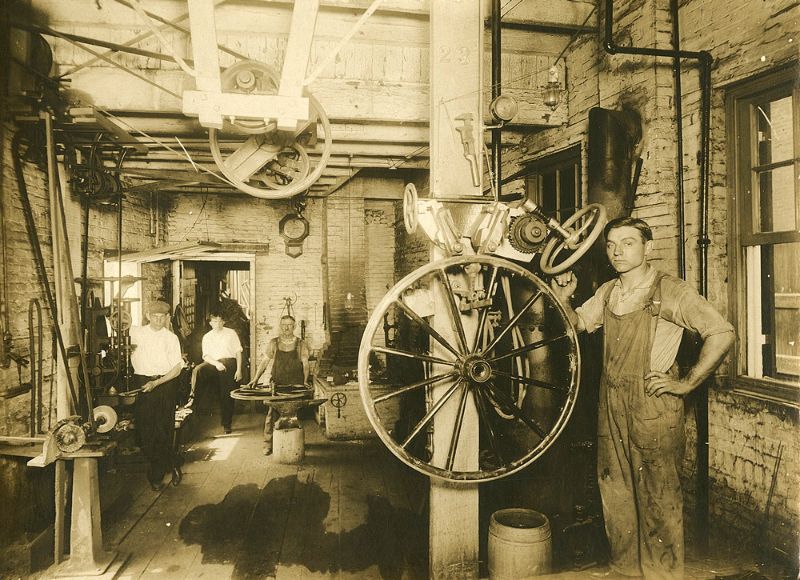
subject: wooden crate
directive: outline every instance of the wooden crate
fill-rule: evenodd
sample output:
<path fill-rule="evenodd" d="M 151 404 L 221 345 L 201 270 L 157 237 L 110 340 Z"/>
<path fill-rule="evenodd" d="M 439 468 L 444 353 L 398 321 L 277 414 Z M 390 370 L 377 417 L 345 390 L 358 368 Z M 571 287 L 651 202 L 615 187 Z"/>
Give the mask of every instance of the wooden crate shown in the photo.
<path fill-rule="evenodd" d="M 368 419 L 364 410 L 357 382 L 352 381 L 342 385 L 337 385 L 319 380 L 316 383 L 319 395 L 328 399 L 320 408 L 317 418 L 318 422 L 325 425 L 325 432 L 328 439 L 337 440 L 356 440 L 377 437 L 371 424 Z M 385 424 L 392 425 L 399 417 L 399 404 L 394 401 L 386 405 Z M 340 408 L 335 407 L 332 401 L 337 393 L 345 396 L 336 398 L 345 402 Z M 389 390 L 380 388 L 375 391 L 377 396 Z"/>

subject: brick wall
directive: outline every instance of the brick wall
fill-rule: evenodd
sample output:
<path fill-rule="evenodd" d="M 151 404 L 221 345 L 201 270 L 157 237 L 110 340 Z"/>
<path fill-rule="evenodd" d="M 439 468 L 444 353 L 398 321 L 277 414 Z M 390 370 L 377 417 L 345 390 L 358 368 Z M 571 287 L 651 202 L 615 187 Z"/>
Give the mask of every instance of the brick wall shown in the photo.
<path fill-rule="evenodd" d="M 285 253 L 285 241 L 279 232 L 279 222 L 285 215 L 294 211 L 291 204 L 284 200 L 263 200 L 244 195 L 184 195 L 172 197 L 168 213 L 168 231 L 170 243 L 189 241 L 242 242 L 269 244 L 269 252 L 256 253 L 254 278 L 256 300 L 251 319 L 255 329 L 255 344 L 253 350 L 253 364 L 257 364 L 266 350 L 268 341 L 277 334 L 279 317 L 286 313 L 284 298 L 288 297 L 295 301 L 292 308 L 299 327 L 300 321 L 306 321 L 306 339 L 312 351 L 321 349 L 327 341 L 323 318 L 324 284 L 323 264 L 325 200 L 310 200 L 303 214 L 310 224 L 308 237 L 303 241 L 303 254 L 294 259 Z"/>
<path fill-rule="evenodd" d="M 55 369 L 51 352 L 52 322 L 44 290 L 37 275 L 32 247 L 28 237 L 10 147 L 11 140 L 18 127 L 5 123 L 1 132 L 3 152 L 1 191 L 4 215 L 5 239 L 5 260 L 1 270 L 0 282 L 6 286 L 8 303 L 0 292 L 0 301 L 9 319 L 8 327 L 1 329 L 10 336 L 10 352 L 29 359 L 28 310 L 31 299 L 36 298 L 41 305 L 43 328 L 43 429 L 48 429 L 56 424 L 56 394 L 52 393 Z M 46 490 L 31 491 L 32 482 L 42 479 L 38 473 L 32 474 L 22 461 L 0 457 L 0 504 L 15 508 L 0 511 L 0 551 L 27 532 L 38 532 L 47 522 L 49 507 L 42 517 L 35 515 L 43 509 L 36 498 L 37 493 L 48 494 Z M 30 431 L 30 392 L 18 389 L 22 383 L 30 383 L 30 369 L 20 367 L 12 360 L 9 366 L 0 368 L 0 394 L 21 390 L 18 394 L 8 397 L 0 397 L 0 432 L 4 435 L 27 435 Z M 125 200 L 122 244 L 123 250 L 141 250 L 156 245 L 162 213 L 155 198 L 131 195 Z M 47 190 L 46 172 L 32 163 L 24 163 L 25 180 L 51 289 L 55 286 L 50 220 L 50 207 Z M 92 206 L 89 213 L 88 272 L 90 277 L 102 276 L 104 250 L 115 250 L 117 246 L 117 226 L 116 207 Z M 83 212 L 79 198 L 72 195 L 65 178 L 64 207 L 74 276 L 80 276 Z M 52 477 L 52 473 L 42 471 L 43 477 Z"/>
<path fill-rule="evenodd" d="M 711 389 L 709 402 L 710 508 L 712 529 L 739 541 L 766 535 L 767 544 L 784 551 L 795 563 L 800 537 L 800 446 L 797 435 L 798 414 L 796 409 L 719 389 Z M 724 106 L 725 85 L 768 70 L 798 57 L 797 44 L 798 20 L 795 3 L 785 0 L 773 0 L 754 3 L 743 0 L 713 3 L 691 0 L 681 6 L 682 48 L 689 50 L 708 50 L 714 58 L 712 73 L 711 158 L 709 234 L 712 242 L 709 251 L 709 299 L 724 313 L 728 307 L 727 281 L 729 252 L 727 245 L 728 201 L 732 194 L 727 181 L 727 130 Z M 697 74 L 684 75 L 684 161 L 691 204 L 688 208 L 687 254 L 694 249 L 698 233 L 697 182 L 698 168 L 695 162 L 698 146 L 699 124 Z M 770 522 L 764 520 L 780 441 L 784 445 L 770 505 Z M 697 267 L 690 263 L 690 279 L 697 280 Z"/>
<path fill-rule="evenodd" d="M 674 117 L 671 60 L 639 56 L 607 55 L 603 48 L 602 14 L 600 32 L 582 37 L 566 53 L 568 89 L 568 121 L 562 127 L 533 133 L 504 157 L 504 175 L 518 170 L 524 161 L 543 156 L 576 143 L 582 143 L 584 187 L 586 192 L 586 135 L 589 108 L 599 106 L 611 109 L 634 108 L 643 118 L 642 169 L 633 215 L 647 220 L 653 227 L 655 238 L 654 266 L 671 273 L 677 273 L 676 131 Z M 791 554 L 796 554 L 800 500 L 797 472 L 800 459 L 796 434 L 798 420 L 796 411 L 771 402 L 760 401 L 724 390 L 727 364 L 718 371 L 716 385 L 709 394 L 711 515 L 711 527 L 752 543 L 760 532 L 775 465 L 778 441 L 786 442 L 774 491 L 768 535 L 771 542 Z M 720 312 L 728 313 L 728 196 L 724 86 L 797 58 L 797 19 L 790 10 L 796 3 L 786 0 L 774 0 L 761 2 L 690 0 L 680 3 L 681 49 L 693 51 L 706 50 L 713 55 L 709 219 L 709 299 Z M 700 93 L 696 65 L 685 60 L 682 74 L 686 245 L 686 279 L 699 286 L 699 255 L 697 243 L 700 227 L 699 168 Z M 623 46 L 669 48 L 670 21 L 667 2 L 615 1 L 614 42 Z M 687 419 L 687 456 L 684 466 L 688 509 L 694 504 L 695 439 L 692 414 Z"/>

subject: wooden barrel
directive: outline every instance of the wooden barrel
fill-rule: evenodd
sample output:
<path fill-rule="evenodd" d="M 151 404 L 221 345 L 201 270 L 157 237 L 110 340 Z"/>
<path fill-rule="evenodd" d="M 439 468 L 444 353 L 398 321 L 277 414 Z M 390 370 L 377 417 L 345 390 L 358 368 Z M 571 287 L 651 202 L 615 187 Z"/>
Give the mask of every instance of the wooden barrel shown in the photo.
<path fill-rule="evenodd" d="M 301 462 L 304 457 L 304 430 L 300 427 L 289 427 L 291 428 L 275 429 L 273 433 L 273 445 L 274 461 L 285 464 L 296 464 Z"/>
<path fill-rule="evenodd" d="M 488 546 L 488 567 L 490 580 L 522 580 L 550 573 L 552 562 L 551 531 L 548 519 L 544 514 L 529 509 L 511 508 L 497 511 L 492 514 L 489 527 Z"/>

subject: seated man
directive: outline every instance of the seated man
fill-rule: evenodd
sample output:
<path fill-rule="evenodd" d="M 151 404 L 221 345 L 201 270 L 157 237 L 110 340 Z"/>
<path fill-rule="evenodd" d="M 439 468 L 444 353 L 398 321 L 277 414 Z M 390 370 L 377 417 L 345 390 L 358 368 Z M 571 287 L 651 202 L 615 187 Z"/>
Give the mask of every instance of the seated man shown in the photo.
<path fill-rule="evenodd" d="M 253 388 L 272 360 L 271 383 L 277 386 L 305 384 L 309 376 L 309 350 L 304 340 L 294 336 L 294 332 L 296 324 L 295 319 L 290 315 L 286 315 L 281 318 L 279 326 L 280 335 L 270 341 L 265 358 L 261 361 L 248 386 Z M 268 406 L 264 429 L 265 455 L 272 454 L 272 443 L 274 424 L 278 416 L 278 412 Z"/>
<path fill-rule="evenodd" d="M 231 391 L 236 388 L 236 384 L 242 379 L 242 348 L 239 337 L 235 331 L 225 327 L 225 322 L 218 310 L 212 310 L 209 316 L 209 323 L 211 330 L 202 337 L 202 353 L 203 363 L 197 366 L 194 372 L 196 377 L 202 384 L 211 386 L 215 391 L 219 400 L 222 427 L 226 434 L 231 433 L 234 402 L 230 395 Z"/>

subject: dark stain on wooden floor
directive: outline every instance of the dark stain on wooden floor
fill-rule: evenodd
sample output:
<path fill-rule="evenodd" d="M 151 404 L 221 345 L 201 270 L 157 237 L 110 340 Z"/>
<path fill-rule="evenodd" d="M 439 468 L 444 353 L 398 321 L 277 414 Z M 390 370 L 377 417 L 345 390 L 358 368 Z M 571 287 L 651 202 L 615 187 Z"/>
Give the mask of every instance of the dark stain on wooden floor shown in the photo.
<path fill-rule="evenodd" d="M 180 522 L 179 534 L 183 542 L 201 545 L 203 563 L 235 564 L 233 578 L 260 578 L 274 576 L 278 564 L 299 564 L 314 572 L 361 571 L 377 564 L 382 578 L 389 580 L 399 579 L 427 559 L 427 522 L 419 514 L 392 506 L 386 498 L 374 495 L 367 495 L 367 521 L 351 530 L 340 533 L 325 531 L 325 519 L 329 513 L 331 498 L 317 483 L 300 481 L 293 475 L 272 480 L 261 490 L 255 484 L 234 486 L 220 503 L 196 506 Z M 302 542 L 294 542 L 288 552 L 283 542 L 290 512 L 297 514 L 296 505 L 303 505 Z"/>

